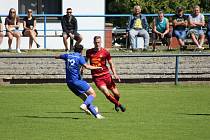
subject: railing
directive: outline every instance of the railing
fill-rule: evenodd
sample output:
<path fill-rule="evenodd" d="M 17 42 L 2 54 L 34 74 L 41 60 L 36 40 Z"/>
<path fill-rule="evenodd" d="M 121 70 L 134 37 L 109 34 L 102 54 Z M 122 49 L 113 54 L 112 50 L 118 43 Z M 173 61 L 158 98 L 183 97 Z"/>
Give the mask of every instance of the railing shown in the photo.
<path fill-rule="evenodd" d="M 43 18 L 44 24 L 44 28 L 43 30 L 39 29 L 39 30 L 44 31 L 44 48 L 46 48 L 47 44 L 47 31 L 51 31 L 47 29 L 47 17 L 61 17 L 64 15 L 60 14 L 33 14 L 33 16 L 38 17 L 43 17 L 44 19 Z M 73 15 L 76 17 L 129 17 L 132 15 L 130 14 L 107 14 L 103 15 Z M 82 29 L 84 30 L 77 30 L 80 31 L 105 31 L 105 29 L 99 29 L 101 30 L 97 29 L 87 30 Z M 158 15 L 156 14 L 143 14 L 147 17 L 155 17 Z M 210 13 L 204 13 L 204 16 L 210 16 Z M 18 16 L 22 17 L 26 16 L 26 14 L 21 14 Z M 166 16 L 171 16 L 175 14 L 173 14 L 163 14 Z M 5 17 L 8 15 L 0 15 L 1 17 Z M 188 15 L 190 14 L 185 14 Z M 56 31 L 55 29 L 54 31 Z"/>
<path fill-rule="evenodd" d="M 174 81 L 175 85 L 177 85 L 179 81 L 179 61 L 180 57 L 210 57 L 210 54 L 205 54 L 201 53 L 203 54 L 167 54 L 153 55 L 149 54 L 133 55 L 112 55 L 113 58 L 120 58 L 124 57 L 128 58 L 143 57 L 152 57 L 150 58 L 155 57 L 174 57 L 175 59 L 175 68 Z M 16 55 L 18 56 L 14 55 L 0 55 L 0 59 L 3 58 L 54 58 L 54 56 L 52 55 Z"/>

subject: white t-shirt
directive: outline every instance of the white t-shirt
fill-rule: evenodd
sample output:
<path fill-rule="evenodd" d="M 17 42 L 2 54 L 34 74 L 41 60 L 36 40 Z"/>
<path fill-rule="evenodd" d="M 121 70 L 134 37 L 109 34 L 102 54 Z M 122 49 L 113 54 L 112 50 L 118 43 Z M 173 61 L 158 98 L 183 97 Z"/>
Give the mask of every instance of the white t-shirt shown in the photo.
<path fill-rule="evenodd" d="M 193 14 L 192 13 L 189 17 L 189 21 L 192 22 L 204 22 L 205 21 L 204 16 L 204 15 L 200 13 L 200 14 L 196 16 Z M 196 27 L 192 27 L 195 28 L 200 28 L 200 26 Z"/>

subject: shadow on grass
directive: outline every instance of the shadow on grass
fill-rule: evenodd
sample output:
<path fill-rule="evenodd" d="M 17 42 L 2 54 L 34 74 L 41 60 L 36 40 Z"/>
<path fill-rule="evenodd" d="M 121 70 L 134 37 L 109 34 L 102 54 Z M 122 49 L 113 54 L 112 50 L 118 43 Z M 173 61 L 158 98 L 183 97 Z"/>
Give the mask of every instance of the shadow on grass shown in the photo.
<path fill-rule="evenodd" d="M 52 116 L 44 116 L 30 115 L 27 115 L 23 116 L 16 116 L 19 117 L 27 118 L 38 119 L 72 119 L 76 120 L 81 119 L 88 119 L 86 118 L 79 117 L 81 118 L 77 117 L 66 117 L 58 116 L 60 117 Z M 76 112 L 70 111 L 72 112 L 45 112 L 48 113 L 63 113 L 66 114 L 64 113 L 73 114 L 86 114 L 83 112 Z M 103 113 L 114 113 L 112 112 L 100 112 Z"/>
<path fill-rule="evenodd" d="M 185 115 L 198 116 L 210 116 L 210 114 L 202 113 L 177 113 L 180 114 Z"/>
<path fill-rule="evenodd" d="M 25 116 L 17 116 L 20 117 L 27 118 L 40 119 L 72 119 L 76 120 L 81 119 L 87 119 L 85 118 L 71 117 L 61 117 L 63 116 L 59 117 L 55 117 L 45 116 L 31 116 L 27 115 Z"/>
<path fill-rule="evenodd" d="M 48 113 L 65 113 L 63 114 L 67 113 L 71 114 L 80 113 L 85 113 L 83 112 L 74 112 L 70 111 L 68 112 L 45 112 Z M 100 112 L 101 113 L 105 114 L 104 113 L 106 114 L 111 113 L 114 113 L 112 112 Z"/>

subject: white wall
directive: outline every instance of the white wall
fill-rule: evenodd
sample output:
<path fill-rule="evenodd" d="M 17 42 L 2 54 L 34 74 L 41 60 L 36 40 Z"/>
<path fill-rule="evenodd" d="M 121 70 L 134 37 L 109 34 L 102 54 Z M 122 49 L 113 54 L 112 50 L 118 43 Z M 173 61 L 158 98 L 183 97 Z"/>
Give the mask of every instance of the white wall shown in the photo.
<path fill-rule="evenodd" d="M 0 4 L 1 2 L 0 7 L 0 14 L 6 14 L 6 16 L 9 12 L 10 7 L 11 8 L 15 8 L 17 12 L 18 10 L 18 0 L 0 0 Z"/>
<path fill-rule="evenodd" d="M 76 17 L 78 22 L 78 31 L 83 37 L 83 41 L 80 43 L 86 48 L 92 48 L 93 46 L 93 37 L 96 35 L 100 35 L 103 39 L 105 35 L 103 29 L 104 31 L 105 18 L 103 17 Z M 73 14 L 76 15 L 101 15 L 105 14 L 105 0 L 63 0 L 63 14 L 66 14 L 66 9 L 70 7 L 73 9 Z M 48 37 L 47 40 L 47 49 L 64 49 L 63 40 L 62 42 L 62 37 Z M 7 0 L 3 2 L 5 3 L 0 5 L 0 14 L 4 14 L 7 15 L 10 8 L 15 8 L 18 12 L 18 0 Z M 62 30 L 62 28 L 60 22 L 58 23 L 47 23 L 47 29 L 58 30 Z M 25 37 L 21 39 L 21 49 L 28 49 L 28 38 Z M 2 45 L 1 43 L 0 49 L 7 49 L 8 47 L 7 41 L 8 41 L 7 37 L 4 37 Z M 38 41 L 42 47 L 38 49 L 43 49 L 44 47 L 44 41 L 43 37 L 38 37 Z M 44 27 L 43 23 L 37 23 L 37 29 L 42 29 L 43 31 Z M 13 40 L 12 48 L 15 49 L 15 37 Z M 47 34 L 53 34 L 56 32 L 47 32 Z M 4 25 L 4 17 L 2 17 L 2 21 Z M 34 44 L 33 49 L 36 49 L 36 46 Z M 39 31 L 39 34 L 43 34 L 43 32 Z M 92 31 L 96 29 L 101 31 Z M 61 32 L 57 33 L 61 35 Z M 85 30 L 90 30 L 88 31 L 83 31 Z"/>
<path fill-rule="evenodd" d="M 93 47 L 93 38 L 95 35 L 99 35 L 102 36 L 103 39 L 105 35 L 104 32 L 105 31 L 93 31 L 94 29 L 99 30 L 104 30 L 105 24 L 105 18 L 103 17 L 76 17 L 78 21 L 78 30 L 91 30 L 89 31 L 78 31 L 83 37 L 84 40 L 83 40 L 81 44 L 83 44 L 85 48 L 89 48 Z M 72 0 L 63 0 L 63 14 L 66 14 L 66 9 L 70 7 L 72 10 L 74 15 L 104 15 L 105 13 L 105 0 L 76 0 L 78 1 Z M 103 44 L 104 46 L 104 43 Z"/>

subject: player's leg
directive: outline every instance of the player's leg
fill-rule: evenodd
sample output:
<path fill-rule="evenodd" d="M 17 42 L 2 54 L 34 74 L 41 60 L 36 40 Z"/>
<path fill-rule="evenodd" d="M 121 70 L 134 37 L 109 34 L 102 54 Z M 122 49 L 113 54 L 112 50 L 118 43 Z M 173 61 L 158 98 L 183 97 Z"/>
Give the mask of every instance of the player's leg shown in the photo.
<path fill-rule="evenodd" d="M 120 94 L 116 86 L 115 87 L 110 89 L 112 92 L 116 100 L 117 98 L 119 103 L 120 95 Z M 125 106 L 120 103 L 120 105 L 118 106 L 115 105 L 115 109 L 118 113 L 119 109 L 120 108 L 122 112 L 125 112 L 126 110 Z"/>
<path fill-rule="evenodd" d="M 119 102 L 120 97 L 120 94 L 118 89 L 114 81 L 111 76 L 112 75 L 107 75 L 106 80 L 106 84 L 108 89 L 111 90 L 112 93 L 117 101 Z M 119 107 L 123 113 L 124 111 L 125 113 L 126 108 L 120 103 L 119 103 L 120 105 L 119 106 L 115 105 L 115 110 L 118 111 L 119 111 Z"/>
<path fill-rule="evenodd" d="M 84 93 L 77 96 L 82 99 L 84 102 L 86 100 L 88 96 Z M 91 111 L 88 111 L 89 109 L 85 111 L 88 115 L 92 115 Z M 81 109 L 81 106 L 80 107 Z"/>
<path fill-rule="evenodd" d="M 101 115 L 96 115 L 100 113 L 96 112 L 95 108 L 92 104 L 93 101 L 96 96 L 96 94 L 92 87 L 85 81 L 83 80 L 78 80 L 74 82 L 70 85 L 68 83 L 69 88 L 78 96 L 84 101 L 83 104 L 80 105 L 80 109 L 84 110 L 86 113 L 91 114 L 91 113 L 97 118 L 101 118 Z"/>
<path fill-rule="evenodd" d="M 105 95 L 108 100 L 117 106 L 120 106 L 120 104 L 116 98 L 111 94 L 106 86 L 99 86 L 98 89 Z"/>
<path fill-rule="evenodd" d="M 89 114 L 90 114 L 94 115 L 97 119 L 101 119 L 105 118 L 101 115 L 100 115 L 98 111 L 96 111 L 96 107 L 92 104 L 93 100 L 96 96 L 96 94 L 92 87 L 90 87 L 89 90 L 86 91 L 86 93 L 82 94 L 79 96 L 84 102 L 80 107 L 80 108 Z"/>
<path fill-rule="evenodd" d="M 120 104 L 116 98 L 110 93 L 107 87 L 107 82 L 110 78 L 109 79 L 109 75 L 107 76 L 108 75 L 100 77 L 93 78 L 93 80 L 100 91 L 105 95 L 108 100 L 117 106 L 120 106 Z"/>
<path fill-rule="evenodd" d="M 80 85 L 81 83 L 80 81 L 82 80 L 79 80 L 71 83 L 67 83 L 67 85 L 72 92 L 77 96 L 79 97 L 84 101 L 83 104 L 80 106 L 80 109 L 84 110 L 85 112 L 90 114 L 92 114 L 88 112 L 87 105 L 85 104 L 84 103 L 87 99 L 88 96 L 84 93 L 90 88 L 88 86 L 84 86 Z"/>

